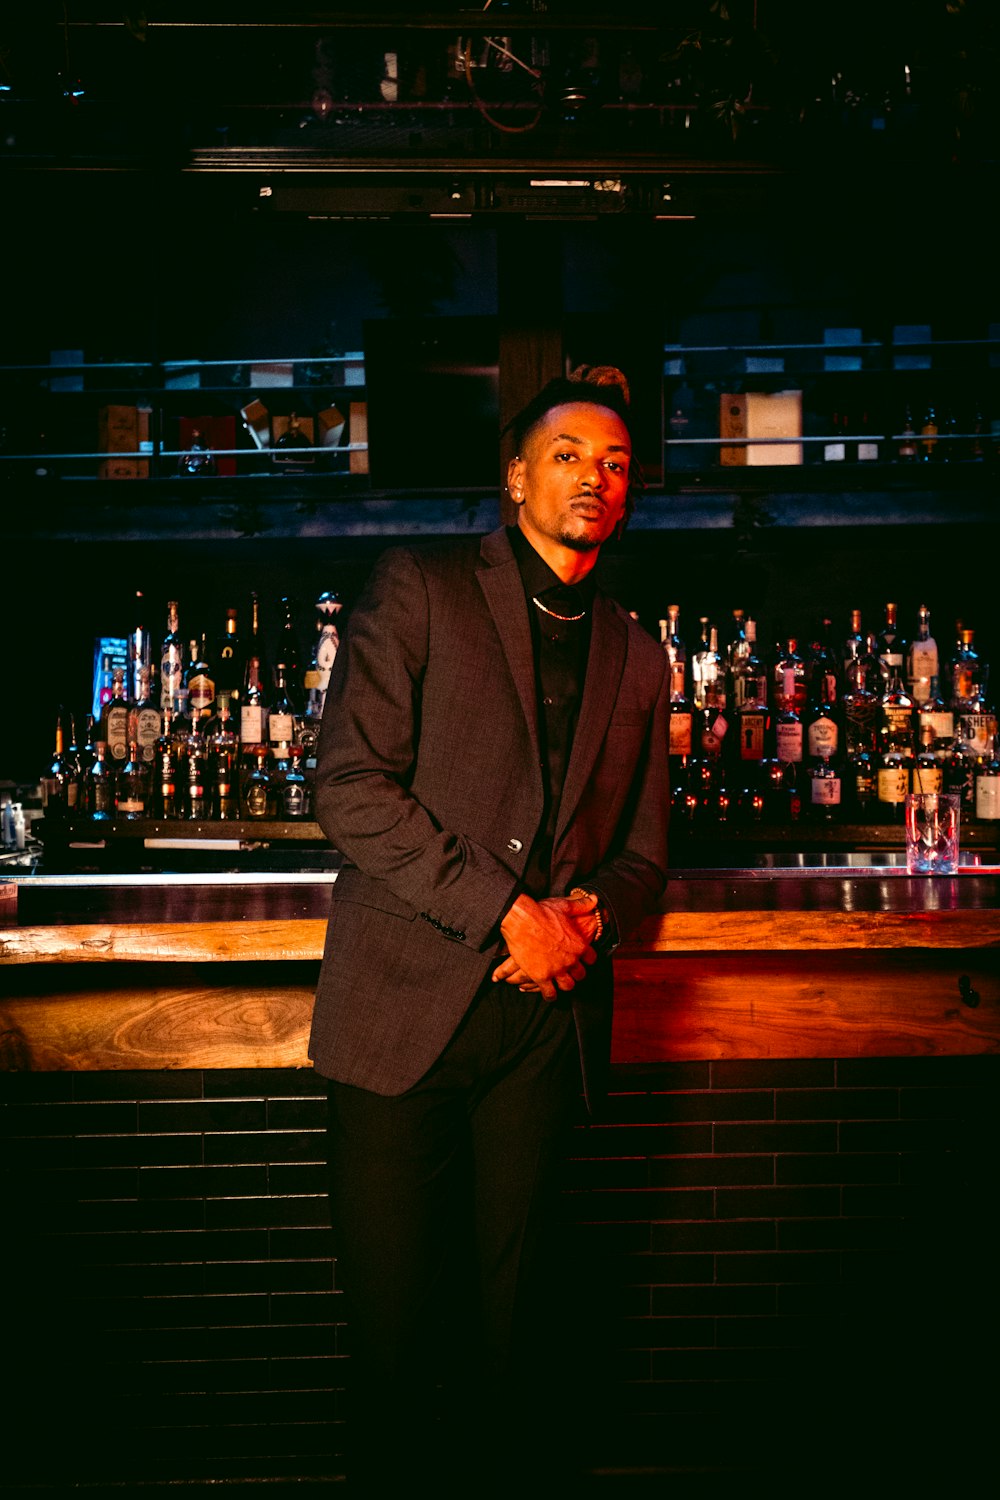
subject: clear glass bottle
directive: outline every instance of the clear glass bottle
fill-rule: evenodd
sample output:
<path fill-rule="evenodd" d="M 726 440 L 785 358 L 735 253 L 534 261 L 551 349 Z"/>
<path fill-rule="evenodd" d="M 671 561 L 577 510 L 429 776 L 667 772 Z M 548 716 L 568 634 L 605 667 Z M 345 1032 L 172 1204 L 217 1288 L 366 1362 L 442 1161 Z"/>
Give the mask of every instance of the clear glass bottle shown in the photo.
<path fill-rule="evenodd" d="M 126 695 L 124 669 L 120 667 L 114 669 L 112 676 L 112 695 L 101 711 L 101 736 L 107 745 L 109 759 L 119 766 L 124 765 L 128 755 L 129 705 Z"/>
<path fill-rule="evenodd" d="M 918 706 L 937 696 L 939 673 L 939 654 L 937 644 L 930 632 L 930 612 L 926 605 L 920 605 L 918 612 L 918 623 L 917 632 L 908 647 L 906 662 L 906 680 L 910 696 Z"/>
<path fill-rule="evenodd" d="M 247 780 L 244 798 L 244 811 L 248 819 L 262 820 L 271 817 L 271 787 L 267 751 L 260 746 L 254 758 L 254 767 Z"/>
<path fill-rule="evenodd" d="M 150 667 L 145 667 L 140 671 L 139 682 L 139 700 L 136 704 L 132 717 L 134 725 L 134 736 L 137 742 L 141 759 L 148 764 L 152 764 L 156 744 L 161 732 L 162 722 L 161 713 L 150 687 Z"/>
<path fill-rule="evenodd" d="M 87 816 L 99 820 L 110 819 L 114 814 L 115 802 L 114 770 L 107 753 L 107 745 L 102 739 L 94 742 L 94 759 L 84 775 L 84 810 Z"/>
<path fill-rule="evenodd" d="M 201 720 L 193 717 L 185 747 L 185 792 L 183 814 L 188 820 L 203 820 L 209 816 L 209 782 L 208 749 L 200 729 Z"/>
<path fill-rule="evenodd" d="M 995 734 L 989 756 L 983 758 L 976 771 L 974 797 L 975 818 L 981 821 L 995 823 L 1000 820 L 1000 744 Z"/>
<path fill-rule="evenodd" d="M 891 673 L 895 667 L 902 673 L 904 662 L 904 642 L 898 630 L 897 619 L 897 604 L 890 602 L 885 605 L 884 622 L 876 640 L 876 655 L 878 659 L 883 682 L 887 684 Z"/>
<path fill-rule="evenodd" d="M 309 809 L 309 798 L 306 778 L 301 766 L 302 756 L 301 747 L 292 745 L 281 791 L 282 813 L 285 818 L 297 820 L 308 817 Z"/>
<path fill-rule="evenodd" d="M 173 707 L 175 693 L 182 684 L 184 668 L 184 648 L 182 639 L 179 633 L 178 601 L 169 601 L 167 607 L 167 617 L 166 632 L 160 647 L 160 708 Z"/>
<path fill-rule="evenodd" d="M 150 767 L 140 758 L 137 740 L 133 739 L 129 742 L 127 760 L 118 772 L 115 802 L 115 816 L 120 819 L 135 821 L 146 818 L 150 799 Z"/>
<path fill-rule="evenodd" d="M 155 817 L 167 820 L 176 818 L 179 814 L 178 783 L 177 774 L 178 770 L 172 722 L 172 710 L 168 705 L 164 708 L 161 732 L 154 747 L 152 771 L 153 779 L 153 812 Z"/>

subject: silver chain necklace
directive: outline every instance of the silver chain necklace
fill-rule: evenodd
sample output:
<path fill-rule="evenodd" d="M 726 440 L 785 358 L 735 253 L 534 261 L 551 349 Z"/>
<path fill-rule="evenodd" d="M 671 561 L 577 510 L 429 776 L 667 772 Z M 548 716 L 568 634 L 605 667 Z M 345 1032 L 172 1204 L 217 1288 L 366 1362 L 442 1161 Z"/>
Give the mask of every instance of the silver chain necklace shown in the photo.
<path fill-rule="evenodd" d="M 544 605 L 537 596 L 532 596 L 533 603 L 542 611 L 548 615 L 562 622 L 575 622 L 584 618 L 588 611 L 584 610 L 577 614 L 571 615 L 566 615 L 560 614 Z"/>

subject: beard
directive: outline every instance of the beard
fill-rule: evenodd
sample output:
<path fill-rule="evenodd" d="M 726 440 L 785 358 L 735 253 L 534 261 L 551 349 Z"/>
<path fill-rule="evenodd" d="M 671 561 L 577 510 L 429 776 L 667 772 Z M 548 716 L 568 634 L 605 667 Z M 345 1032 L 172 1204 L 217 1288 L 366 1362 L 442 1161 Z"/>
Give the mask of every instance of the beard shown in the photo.
<path fill-rule="evenodd" d="M 602 541 L 594 537 L 572 533 L 565 530 L 558 537 L 559 542 L 569 549 L 581 553 L 585 553 L 596 550 L 602 545 Z"/>

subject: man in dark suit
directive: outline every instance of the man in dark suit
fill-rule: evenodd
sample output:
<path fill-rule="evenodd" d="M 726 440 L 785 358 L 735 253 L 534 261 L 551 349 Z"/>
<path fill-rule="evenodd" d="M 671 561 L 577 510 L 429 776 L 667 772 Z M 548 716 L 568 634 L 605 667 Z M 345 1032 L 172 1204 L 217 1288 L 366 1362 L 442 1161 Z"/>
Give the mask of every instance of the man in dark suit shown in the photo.
<path fill-rule="evenodd" d="M 336 884 L 309 1051 L 329 1087 L 332 1214 L 358 1387 L 354 1473 L 375 1493 L 405 1493 L 406 1475 L 443 1484 L 450 1459 L 464 1488 L 483 1430 L 522 1466 L 556 1408 L 542 1375 L 550 1292 L 538 1273 L 554 1176 L 580 1088 L 592 1108 L 601 1095 L 609 1055 L 612 949 L 659 900 L 666 874 L 668 688 L 664 655 L 653 639 L 595 585 L 592 571 L 601 547 L 627 521 L 634 475 L 625 381 L 599 385 L 604 374 L 552 381 L 512 424 L 518 449 L 507 477 L 519 524 L 484 537 L 386 553 L 354 611 L 330 681 L 318 751 L 315 807 L 323 829 L 346 858 Z"/>

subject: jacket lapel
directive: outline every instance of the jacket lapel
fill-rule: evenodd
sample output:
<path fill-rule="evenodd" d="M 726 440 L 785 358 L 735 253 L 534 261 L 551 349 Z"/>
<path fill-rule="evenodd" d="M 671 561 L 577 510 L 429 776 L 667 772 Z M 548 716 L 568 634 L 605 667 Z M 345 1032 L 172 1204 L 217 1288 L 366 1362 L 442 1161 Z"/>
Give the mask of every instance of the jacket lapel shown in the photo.
<path fill-rule="evenodd" d="M 585 686 L 569 763 L 560 801 L 555 838 L 556 848 L 576 810 L 606 736 L 609 722 L 618 694 L 626 658 L 627 630 L 607 598 L 598 592 L 594 601 L 591 637 Z"/>
<path fill-rule="evenodd" d="M 493 618 L 524 713 L 530 734 L 535 764 L 539 763 L 540 752 L 539 745 L 534 661 L 530 629 L 520 573 L 505 532 L 502 528 L 484 537 L 481 548 L 482 561 L 477 576 Z"/>

